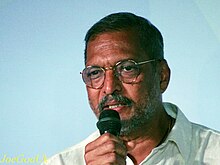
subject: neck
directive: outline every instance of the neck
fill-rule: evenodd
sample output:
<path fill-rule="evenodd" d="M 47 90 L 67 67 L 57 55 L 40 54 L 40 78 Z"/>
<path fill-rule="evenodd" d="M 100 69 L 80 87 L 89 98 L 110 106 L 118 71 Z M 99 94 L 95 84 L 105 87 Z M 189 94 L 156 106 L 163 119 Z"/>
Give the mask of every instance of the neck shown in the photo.
<path fill-rule="evenodd" d="M 141 130 L 136 130 L 133 134 L 133 136 L 125 137 L 121 137 L 124 141 L 127 147 L 128 151 L 128 156 L 131 158 L 135 165 L 137 164 L 138 165 L 139 164 L 151 153 L 152 149 L 153 149 L 163 143 L 166 139 L 173 126 L 172 118 L 164 111 L 166 110 L 162 110 L 160 114 L 160 118 L 156 120 L 155 120 L 151 123 L 151 127 L 145 128 L 143 126 Z M 145 130 L 147 131 L 142 131 Z"/>

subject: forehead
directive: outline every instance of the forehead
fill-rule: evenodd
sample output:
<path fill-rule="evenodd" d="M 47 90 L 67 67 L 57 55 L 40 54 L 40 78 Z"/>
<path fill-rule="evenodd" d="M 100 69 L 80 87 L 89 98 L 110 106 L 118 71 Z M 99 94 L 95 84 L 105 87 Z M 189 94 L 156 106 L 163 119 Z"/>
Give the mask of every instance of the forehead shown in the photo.
<path fill-rule="evenodd" d="M 92 40 L 88 42 L 87 49 L 87 60 L 86 65 L 97 65 L 101 66 L 113 65 L 119 61 L 126 59 L 133 59 L 137 61 L 139 61 L 145 59 L 146 61 L 147 57 L 145 53 L 144 55 L 144 51 L 142 50 L 137 37 L 134 32 L 130 31 L 122 31 L 120 32 L 110 32 L 101 34 L 97 36 Z"/>

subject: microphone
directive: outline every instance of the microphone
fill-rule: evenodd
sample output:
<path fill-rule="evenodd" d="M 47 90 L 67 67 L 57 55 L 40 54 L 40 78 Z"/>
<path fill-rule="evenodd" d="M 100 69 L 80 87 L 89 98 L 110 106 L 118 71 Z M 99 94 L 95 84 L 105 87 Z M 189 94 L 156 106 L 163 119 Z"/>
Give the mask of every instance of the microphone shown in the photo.
<path fill-rule="evenodd" d="M 120 134 L 121 126 L 120 117 L 118 112 L 114 110 L 108 109 L 109 110 L 105 110 L 100 113 L 99 120 L 96 124 L 99 130 L 101 135 L 107 132 L 112 134 L 116 136 L 118 136 Z"/>

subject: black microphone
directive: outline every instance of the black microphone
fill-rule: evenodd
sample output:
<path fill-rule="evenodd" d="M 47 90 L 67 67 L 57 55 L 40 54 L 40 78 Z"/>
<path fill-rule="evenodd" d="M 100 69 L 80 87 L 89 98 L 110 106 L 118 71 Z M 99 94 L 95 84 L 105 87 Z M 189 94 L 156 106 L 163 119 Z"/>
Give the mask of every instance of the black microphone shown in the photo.
<path fill-rule="evenodd" d="M 116 136 L 118 136 L 120 134 L 121 126 L 120 117 L 118 112 L 114 110 L 108 109 L 109 110 L 105 110 L 100 113 L 99 120 L 96 125 L 97 125 L 97 126 L 99 130 L 101 135 L 107 132 L 112 134 Z"/>

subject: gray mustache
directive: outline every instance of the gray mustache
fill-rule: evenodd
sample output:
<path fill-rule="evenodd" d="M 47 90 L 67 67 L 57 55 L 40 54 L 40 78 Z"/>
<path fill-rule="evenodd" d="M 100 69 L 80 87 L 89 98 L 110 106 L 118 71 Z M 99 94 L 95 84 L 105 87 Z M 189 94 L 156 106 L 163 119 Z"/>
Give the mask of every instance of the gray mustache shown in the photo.
<path fill-rule="evenodd" d="M 107 102 L 109 102 L 113 100 L 129 106 L 132 104 L 132 100 L 127 98 L 128 97 L 121 96 L 123 95 L 116 94 L 112 93 L 114 94 L 107 95 L 103 97 L 98 106 L 100 112 L 102 112 L 104 107 L 105 106 Z"/>

